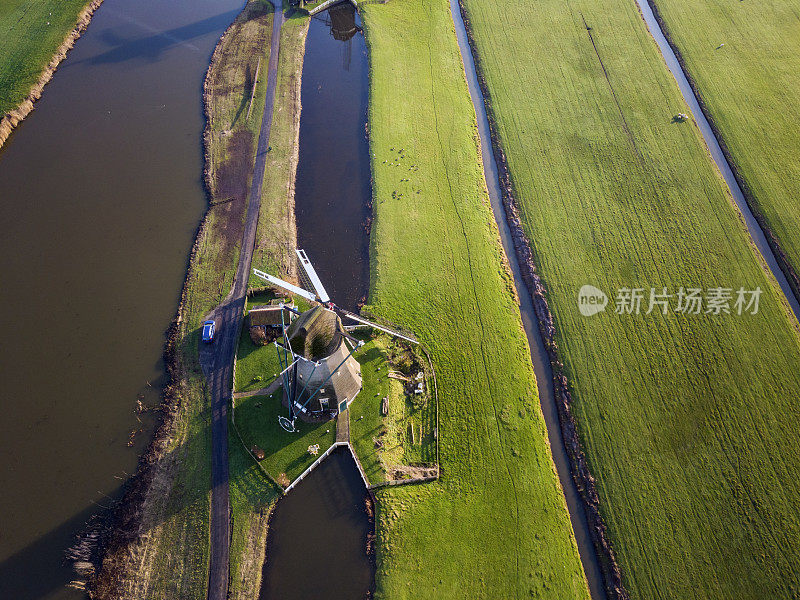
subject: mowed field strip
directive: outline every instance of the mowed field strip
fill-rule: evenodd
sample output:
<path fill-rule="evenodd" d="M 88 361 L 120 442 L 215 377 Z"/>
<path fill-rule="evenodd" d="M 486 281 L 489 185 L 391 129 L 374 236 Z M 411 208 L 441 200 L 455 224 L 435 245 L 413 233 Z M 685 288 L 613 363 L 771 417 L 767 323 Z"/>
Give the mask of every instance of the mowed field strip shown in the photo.
<path fill-rule="evenodd" d="M 688 110 L 633 0 L 584 1 L 522 0 L 513 7 L 483 0 L 464 0 L 491 98 L 491 106 L 508 160 L 527 235 L 531 240 L 556 323 L 556 338 L 572 392 L 582 440 L 598 482 L 603 514 L 612 536 L 628 590 L 633 598 L 795 598 L 800 584 L 800 468 L 797 464 L 795 424 L 800 416 L 800 347 L 791 316 L 771 276 L 766 273 L 693 123 L 674 123 L 674 115 Z M 675 293 L 680 288 L 732 288 L 763 289 L 758 314 L 675 314 L 675 298 L 666 316 L 658 309 L 646 316 L 650 287 Z M 578 291 L 585 283 L 597 286 L 611 297 L 606 311 L 586 318 L 578 310 Z M 642 314 L 615 314 L 615 294 L 620 287 L 646 288 Z"/>
<path fill-rule="evenodd" d="M 800 273 L 800 203 L 797 198 L 800 187 L 800 21 L 800 4 L 795 0 L 768 0 L 756 3 L 715 0 L 659 0 L 652 3 L 661 15 L 665 31 L 682 56 L 685 67 L 729 151 L 732 163 L 744 181 L 754 209 L 764 217 L 768 229 L 772 231 L 796 273 Z"/>
<path fill-rule="evenodd" d="M 549 449 L 528 348 L 489 204 L 480 163 L 476 126 L 447 0 L 393 0 L 390 4 L 362 6 L 371 70 L 369 127 L 376 208 L 371 237 L 370 310 L 413 330 L 429 349 L 435 365 L 440 401 L 440 454 L 442 477 L 437 483 L 378 491 L 376 598 L 588 598 L 587 587 Z"/>

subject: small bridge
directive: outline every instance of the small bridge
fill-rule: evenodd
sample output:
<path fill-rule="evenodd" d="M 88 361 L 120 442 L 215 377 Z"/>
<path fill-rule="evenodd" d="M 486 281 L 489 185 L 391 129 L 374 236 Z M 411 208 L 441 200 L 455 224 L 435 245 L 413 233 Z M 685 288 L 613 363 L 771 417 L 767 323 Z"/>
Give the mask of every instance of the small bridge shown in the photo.
<path fill-rule="evenodd" d="M 334 5 L 350 1 L 357 9 L 357 4 L 356 0 L 326 0 L 312 9 L 308 10 L 309 15 L 314 15 L 327 9 Z"/>

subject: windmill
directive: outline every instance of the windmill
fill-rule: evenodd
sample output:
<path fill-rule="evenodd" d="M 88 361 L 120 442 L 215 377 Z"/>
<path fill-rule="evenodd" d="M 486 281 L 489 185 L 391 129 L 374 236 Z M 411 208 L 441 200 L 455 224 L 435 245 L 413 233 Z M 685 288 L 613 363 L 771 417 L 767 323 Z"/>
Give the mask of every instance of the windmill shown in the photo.
<path fill-rule="evenodd" d="M 331 300 L 304 250 L 296 249 L 297 256 L 313 292 L 256 269 L 252 270 L 255 275 L 273 285 L 293 293 L 313 303 L 312 309 L 302 312 L 288 306 L 281 305 L 281 337 L 274 342 L 280 363 L 284 394 L 289 408 L 289 417 L 280 416 L 278 420 L 281 427 L 290 432 L 296 431 L 295 422 L 298 416 L 321 419 L 330 418 L 347 409 L 361 388 L 360 366 L 353 355 L 365 343 L 351 336 L 348 330 L 355 326 L 367 326 L 411 343 L 418 343 L 414 337 L 375 323 L 335 305 Z M 346 321 L 352 321 L 359 325 L 345 326 Z"/>

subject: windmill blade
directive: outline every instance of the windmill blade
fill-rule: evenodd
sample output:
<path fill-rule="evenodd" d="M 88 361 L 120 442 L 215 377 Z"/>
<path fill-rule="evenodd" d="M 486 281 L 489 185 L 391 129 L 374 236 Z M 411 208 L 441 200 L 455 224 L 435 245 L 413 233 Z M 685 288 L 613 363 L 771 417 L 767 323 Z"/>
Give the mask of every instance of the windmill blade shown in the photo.
<path fill-rule="evenodd" d="M 257 269 L 253 269 L 253 273 L 260 278 L 274 285 L 298 295 L 311 301 L 317 301 L 317 297 L 312 294 L 312 293 L 301 288 L 264 272 Z"/>
<path fill-rule="evenodd" d="M 320 303 L 326 303 L 330 301 L 330 299 L 310 261 L 305 251 L 301 249 L 296 249 L 296 253 L 304 269 L 307 274 L 312 285 L 316 291 Z"/>
<path fill-rule="evenodd" d="M 416 344 L 420 343 L 416 339 L 410 336 L 374 323 L 363 318 L 358 315 L 337 307 L 337 311 L 344 317 L 346 317 L 358 322 L 379 330 L 395 337 Z"/>

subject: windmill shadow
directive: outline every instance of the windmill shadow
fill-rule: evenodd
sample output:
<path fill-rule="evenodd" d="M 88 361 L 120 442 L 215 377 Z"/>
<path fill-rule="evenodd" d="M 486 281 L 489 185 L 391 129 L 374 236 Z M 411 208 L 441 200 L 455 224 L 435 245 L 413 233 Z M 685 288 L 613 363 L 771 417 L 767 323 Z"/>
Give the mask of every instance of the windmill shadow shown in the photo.
<path fill-rule="evenodd" d="M 160 60 L 164 53 L 174 48 L 184 46 L 200 53 L 201 49 L 190 42 L 208 34 L 224 30 L 235 18 L 239 11 L 228 11 L 181 27 L 160 31 L 138 22 L 132 22 L 136 27 L 143 30 L 147 34 L 139 36 L 126 36 L 121 33 L 123 26 L 118 25 L 102 32 L 99 37 L 110 49 L 94 56 L 68 63 L 65 67 L 86 63 L 91 65 L 114 64 L 137 60 L 152 62 Z"/>

